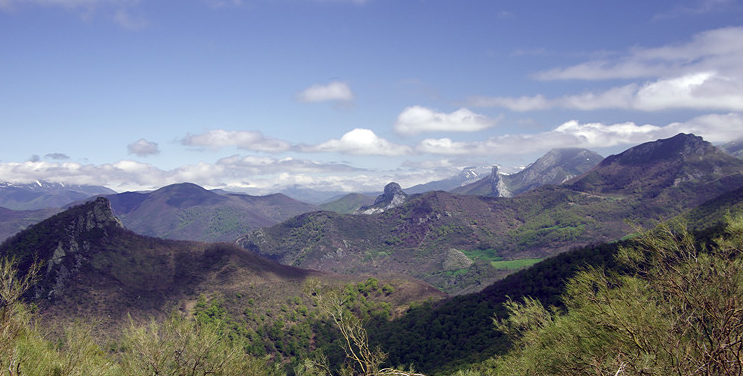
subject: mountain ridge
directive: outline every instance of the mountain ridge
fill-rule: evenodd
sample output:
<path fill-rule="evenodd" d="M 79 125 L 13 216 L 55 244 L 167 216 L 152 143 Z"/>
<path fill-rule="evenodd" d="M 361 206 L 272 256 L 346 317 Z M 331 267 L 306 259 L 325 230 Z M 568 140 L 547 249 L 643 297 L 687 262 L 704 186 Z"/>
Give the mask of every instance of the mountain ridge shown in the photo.
<path fill-rule="evenodd" d="M 116 192 L 108 188 L 101 186 L 54 183 L 45 181 L 38 181 L 31 183 L 20 183 L 0 182 L 0 207 L 3 207 L 14 210 L 33 210 L 55 208 L 60 208 L 67 204 L 93 196 L 103 194 L 112 194 Z"/>
<path fill-rule="evenodd" d="M 561 185 L 545 185 L 510 198 L 460 195 L 439 191 L 410 196 L 402 206 L 367 216 L 354 216 L 323 212 L 307 213 L 282 223 L 245 234 L 236 241 L 242 246 L 283 263 L 301 267 L 343 273 L 372 272 L 377 269 L 412 275 L 453 294 L 472 291 L 511 272 L 506 269 L 498 269 L 504 260 L 536 260 L 591 243 L 616 240 L 633 231 L 626 221 L 642 226 L 651 226 L 658 219 L 671 217 L 724 193 L 743 186 L 743 162 L 720 152 L 695 136 L 681 135 L 670 141 L 658 140 L 654 152 L 656 167 L 616 166 L 616 157 Z M 447 257 L 462 253 L 473 262 L 469 267 L 446 271 Z M 671 170 L 665 158 L 678 150 L 687 151 Z M 644 155 L 643 146 L 638 150 L 628 149 L 625 155 Z M 601 184 L 618 186 L 614 191 L 596 190 Z M 635 190 L 637 184 L 654 189 Z M 614 175 L 604 174 L 607 165 Z"/>
<path fill-rule="evenodd" d="M 79 318 L 100 320 L 99 326 L 101 330 L 126 324 L 129 316 L 138 320 L 150 317 L 162 318 L 175 309 L 188 311 L 199 295 L 214 296 L 228 296 L 251 295 L 277 306 L 300 291 L 305 280 L 311 277 L 330 285 L 359 281 L 363 276 L 350 277 L 282 265 L 229 243 L 207 243 L 161 239 L 139 235 L 125 228 L 115 216 L 107 199 L 101 197 L 66 210 L 24 230 L 0 244 L 0 256 L 16 259 L 18 269 L 23 276 L 34 263 L 41 263 L 37 281 L 27 297 L 39 307 L 43 317 L 52 321 Z M 389 279 L 404 299 L 411 301 L 424 297 L 441 298 L 442 294 L 429 285 L 410 279 Z"/>
<path fill-rule="evenodd" d="M 513 174 L 500 174 L 498 166 L 494 166 L 489 176 L 470 184 L 451 190 L 452 193 L 490 196 L 499 197 L 511 197 L 544 185 L 559 185 L 573 177 L 583 174 L 602 160 L 601 156 L 587 149 L 573 148 L 559 148 L 551 150 L 521 171 Z"/>
<path fill-rule="evenodd" d="M 160 237 L 179 240 L 218 241 L 232 241 L 244 232 L 253 229 L 275 224 L 292 216 L 317 209 L 315 206 L 298 201 L 280 193 L 263 196 L 254 196 L 236 193 L 216 193 L 192 183 L 181 183 L 169 185 L 148 193 L 127 192 L 106 197 L 111 201 L 114 212 L 128 229 L 143 235 Z"/>

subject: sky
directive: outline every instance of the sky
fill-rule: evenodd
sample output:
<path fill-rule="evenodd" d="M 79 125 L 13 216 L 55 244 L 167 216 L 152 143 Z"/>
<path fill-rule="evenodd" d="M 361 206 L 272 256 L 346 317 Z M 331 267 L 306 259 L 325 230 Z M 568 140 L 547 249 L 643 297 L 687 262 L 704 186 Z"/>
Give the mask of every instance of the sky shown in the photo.
<path fill-rule="evenodd" d="M 638 0 L 505 1 L 499 0 L 0 0 L 0 181 L 104 185 L 116 191 L 147 190 L 182 182 L 262 195 L 294 187 L 325 191 L 380 191 L 387 182 L 397 181 L 403 188 L 456 175 L 463 167 L 499 165 L 506 172 L 525 166 L 553 148 L 584 147 L 605 156 L 682 132 L 696 134 L 715 144 L 743 138 L 743 1 L 723 0 L 656 1 Z"/>

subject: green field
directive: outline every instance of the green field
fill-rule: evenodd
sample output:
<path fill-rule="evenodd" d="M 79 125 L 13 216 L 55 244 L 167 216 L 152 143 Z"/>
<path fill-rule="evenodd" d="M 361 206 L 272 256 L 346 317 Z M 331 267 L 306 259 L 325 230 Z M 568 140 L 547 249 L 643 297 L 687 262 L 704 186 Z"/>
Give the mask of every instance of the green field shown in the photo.
<path fill-rule="evenodd" d="M 479 249 L 475 250 L 463 250 L 462 252 L 468 257 L 473 260 L 482 260 L 489 261 L 492 266 L 497 269 L 519 269 L 530 266 L 543 260 L 543 258 L 522 259 L 512 260 L 503 260 L 503 257 L 497 255 L 497 251 L 494 249 Z"/>
<path fill-rule="evenodd" d="M 504 260 L 502 261 L 491 261 L 490 263 L 494 268 L 499 269 L 519 269 L 530 266 L 545 259 L 542 258 L 533 258 L 531 259 Z"/>

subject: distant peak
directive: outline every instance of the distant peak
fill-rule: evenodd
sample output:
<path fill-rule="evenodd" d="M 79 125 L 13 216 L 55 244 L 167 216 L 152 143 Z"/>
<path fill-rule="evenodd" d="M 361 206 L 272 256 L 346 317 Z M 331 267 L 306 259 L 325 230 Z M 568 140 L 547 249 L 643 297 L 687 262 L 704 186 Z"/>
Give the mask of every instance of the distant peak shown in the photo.
<path fill-rule="evenodd" d="M 667 159 L 686 158 L 696 155 L 699 156 L 718 151 L 717 149 L 701 137 L 691 134 L 680 133 L 670 138 L 644 143 L 629 149 L 620 154 L 611 156 L 607 158 L 602 165 L 613 163 L 628 164 L 638 164 L 651 163 L 655 161 Z"/>

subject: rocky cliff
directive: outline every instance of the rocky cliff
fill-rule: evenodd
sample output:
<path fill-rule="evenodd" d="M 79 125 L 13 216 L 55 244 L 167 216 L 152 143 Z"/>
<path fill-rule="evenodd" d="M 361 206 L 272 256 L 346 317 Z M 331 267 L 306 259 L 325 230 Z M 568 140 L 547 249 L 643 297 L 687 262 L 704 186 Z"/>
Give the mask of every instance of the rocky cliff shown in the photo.
<path fill-rule="evenodd" d="M 373 205 L 369 206 L 363 206 L 356 211 L 355 214 L 373 214 L 380 213 L 403 204 L 407 198 L 407 194 L 402 189 L 398 183 L 392 182 L 385 186 L 384 193 L 376 198 Z"/>

